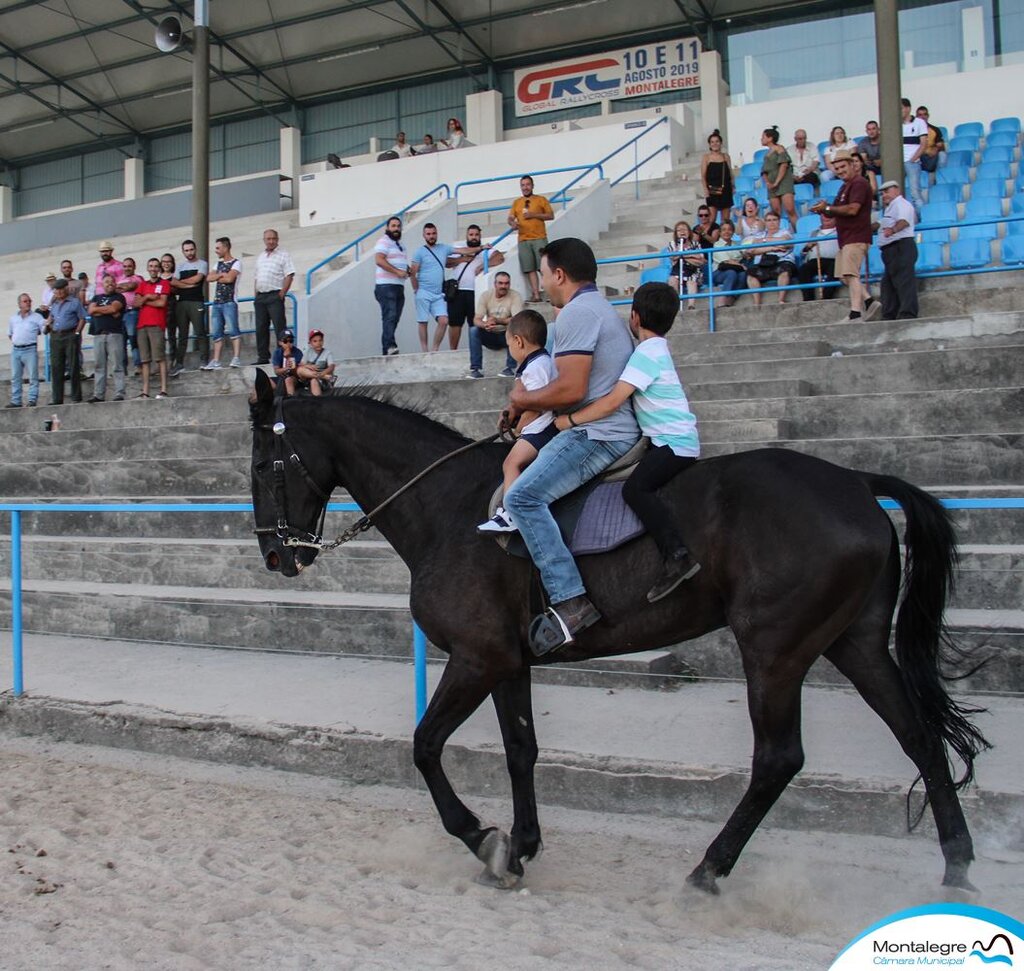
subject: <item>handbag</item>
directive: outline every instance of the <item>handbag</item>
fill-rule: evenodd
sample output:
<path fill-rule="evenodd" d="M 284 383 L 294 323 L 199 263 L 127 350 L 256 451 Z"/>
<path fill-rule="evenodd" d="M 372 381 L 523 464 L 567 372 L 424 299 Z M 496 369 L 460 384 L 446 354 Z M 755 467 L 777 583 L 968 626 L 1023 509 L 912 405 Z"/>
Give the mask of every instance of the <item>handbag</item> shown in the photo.
<path fill-rule="evenodd" d="M 461 279 L 470 263 L 467 263 L 457 278 L 444 280 L 442 286 L 442 294 L 447 303 L 451 303 L 457 298 Z M 444 263 L 440 260 L 432 250 L 428 250 L 433 258 L 441 265 L 442 273 L 445 269 Z"/>

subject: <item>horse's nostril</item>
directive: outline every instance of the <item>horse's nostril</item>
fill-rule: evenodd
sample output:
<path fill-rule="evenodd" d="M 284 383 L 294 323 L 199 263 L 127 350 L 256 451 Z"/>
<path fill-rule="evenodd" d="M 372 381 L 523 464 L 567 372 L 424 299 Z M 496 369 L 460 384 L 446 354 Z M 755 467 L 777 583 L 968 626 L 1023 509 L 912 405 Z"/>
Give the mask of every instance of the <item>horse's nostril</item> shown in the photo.
<path fill-rule="evenodd" d="M 276 571 L 280 569 L 280 558 L 276 551 L 271 551 L 266 556 L 265 561 L 268 569 L 272 571 Z"/>

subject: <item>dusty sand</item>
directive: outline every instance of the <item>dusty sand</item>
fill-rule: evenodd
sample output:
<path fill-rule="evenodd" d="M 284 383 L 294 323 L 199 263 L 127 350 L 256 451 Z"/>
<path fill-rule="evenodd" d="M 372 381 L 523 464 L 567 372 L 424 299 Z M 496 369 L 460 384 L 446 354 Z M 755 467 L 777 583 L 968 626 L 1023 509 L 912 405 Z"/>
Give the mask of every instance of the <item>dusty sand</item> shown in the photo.
<path fill-rule="evenodd" d="M 351 786 L 294 774 L 216 765 L 77 745 L 0 737 L 0 967 L 7 969 L 358 969 L 555 969 L 827 968 L 842 945 L 866 924 L 904 906 L 941 899 L 939 850 L 932 840 L 867 838 L 761 830 L 717 900 L 685 890 L 683 879 L 717 829 L 712 824 L 541 808 L 547 851 L 529 868 L 525 890 L 500 893 L 474 883 L 479 864 L 441 830 L 426 792 Z M 1024 917 L 1023 855 L 983 846 L 973 876 L 985 892 L 977 902 Z M 483 817 L 507 824 L 507 806 L 492 800 L 473 803 Z"/>

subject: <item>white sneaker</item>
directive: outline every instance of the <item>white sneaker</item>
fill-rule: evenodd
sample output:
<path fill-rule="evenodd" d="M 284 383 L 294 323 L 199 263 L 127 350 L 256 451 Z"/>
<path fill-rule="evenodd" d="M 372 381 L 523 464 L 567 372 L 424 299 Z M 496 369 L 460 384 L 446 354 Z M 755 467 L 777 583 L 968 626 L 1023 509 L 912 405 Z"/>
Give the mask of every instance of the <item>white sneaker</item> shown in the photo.
<path fill-rule="evenodd" d="M 209 362 L 201 367 L 201 370 L 213 370 L 222 369 L 223 367 L 219 360 L 210 360 Z"/>
<path fill-rule="evenodd" d="M 477 532 L 482 534 L 499 533 L 509 533 L 518 531 L 510 514 L 504 508 L 499 506 L 491 519 L 481 524 L 477 528 Z"/>
<path fill-rule="evenodd" d="M 238 356 L 234 356 L 231 360 L 230 365 L 231 368 L 242 368 L 242 362 Z"/>

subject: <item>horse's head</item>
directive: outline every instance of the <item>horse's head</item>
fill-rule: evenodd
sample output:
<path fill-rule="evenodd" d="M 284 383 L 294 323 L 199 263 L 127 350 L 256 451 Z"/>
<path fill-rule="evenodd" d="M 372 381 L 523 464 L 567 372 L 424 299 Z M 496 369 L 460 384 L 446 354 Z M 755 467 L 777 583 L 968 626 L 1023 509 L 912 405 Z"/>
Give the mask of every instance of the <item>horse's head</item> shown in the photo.
<path fill-rule="evenodd" d="M 329 465 L 311 429 L 286 426 L 283 381 L 276 392 L 265 372 L 257 371 L 255 387 L 250 397 L 250 407 L 253 429 L 251 480 L 254 515 L 261 552 L 268 569 L 291 577 L 313 563 L 320 548 L 324 515 L 332 486 Z"/>

